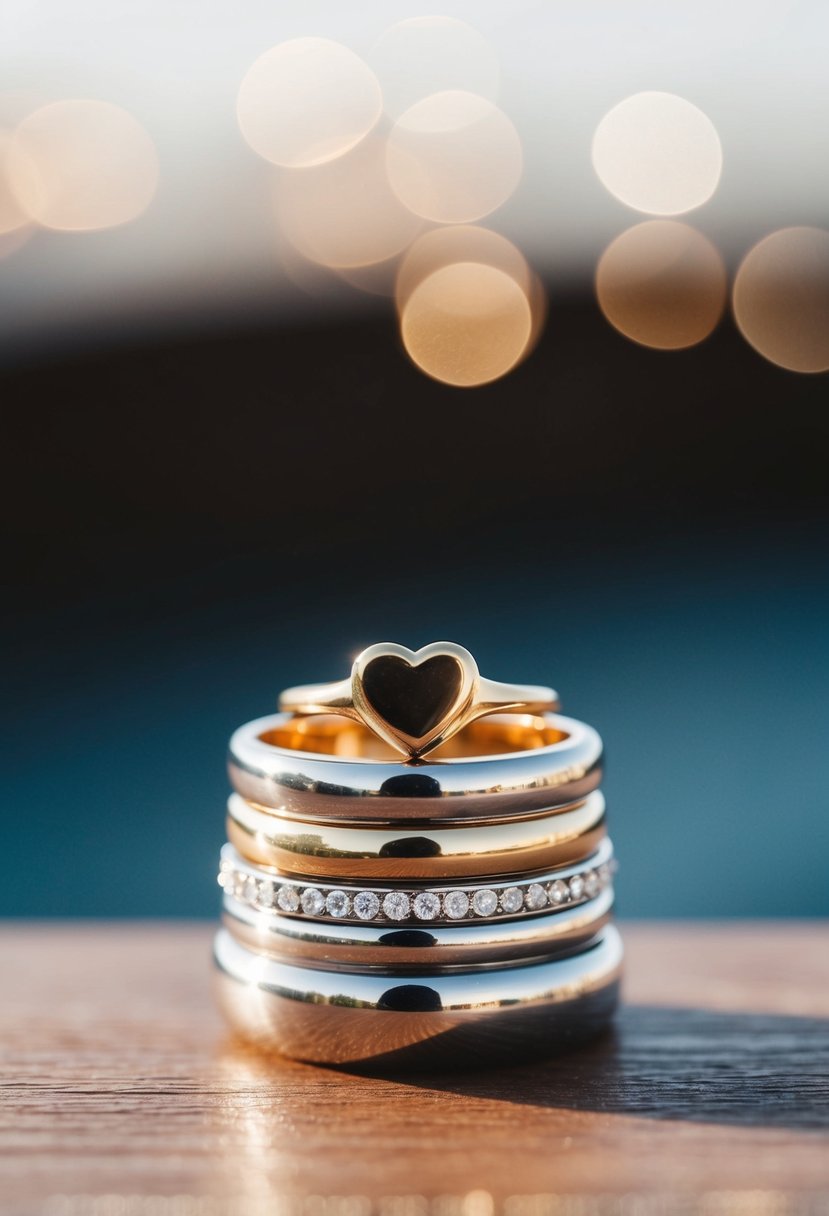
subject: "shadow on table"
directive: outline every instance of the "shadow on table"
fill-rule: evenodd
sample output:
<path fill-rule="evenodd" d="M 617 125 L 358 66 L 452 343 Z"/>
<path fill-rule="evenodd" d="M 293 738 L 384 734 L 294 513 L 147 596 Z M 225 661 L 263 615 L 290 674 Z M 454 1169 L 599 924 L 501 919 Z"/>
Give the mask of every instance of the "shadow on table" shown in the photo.
<path fill-rule="evenodd" d="M 398 1074 L 393 1079 L 410 1086 L 543 1108 L 557 1108 L 709 1123 L 794 1129 L 829 1129 L 829 1019 L 646 1006 L 626 1006 L 620 1011 L 613 1029 L 589 1044 L 536 1064 L 458 1073 Z"/>

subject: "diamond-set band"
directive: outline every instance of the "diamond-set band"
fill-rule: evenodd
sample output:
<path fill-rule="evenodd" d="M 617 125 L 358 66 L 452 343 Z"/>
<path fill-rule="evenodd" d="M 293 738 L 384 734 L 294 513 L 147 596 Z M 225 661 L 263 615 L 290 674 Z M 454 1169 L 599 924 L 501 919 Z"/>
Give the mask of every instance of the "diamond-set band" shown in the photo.
<path fill-rule="evenodd" d="M 264 874 L 245 863 L 229 845 L 223 849 L 218 882 L 226 894 L 241 903 L 275 913 L 358 923 L 456 923 L 466 920 L 490 920 L 533 915 L 589 901 L 611 884 L 616 865 L 610 841 L 606 839 L 587 864 L 537 876 L 524 882 L 422 889 L 378 887 L 353 888 L 304 882 Z"/>

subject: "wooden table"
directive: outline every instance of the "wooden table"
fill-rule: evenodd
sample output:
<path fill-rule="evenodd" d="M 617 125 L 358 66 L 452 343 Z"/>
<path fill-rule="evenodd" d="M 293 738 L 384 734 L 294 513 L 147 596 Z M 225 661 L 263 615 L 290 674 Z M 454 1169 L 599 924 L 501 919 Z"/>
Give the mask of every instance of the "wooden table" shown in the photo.
<path fill-rule="evenodd" d="M 171 1216 L 255 1216 L 286 1212 L 314 1216 L 555 1216 L 699 1211 L 774 1216 L 795 1211 L 829 1211 L 829 930 L 818 924 L 623 925 L 628 952 L 625 1001 L 614 1035 L 553 1063 L 474 1075 L 378 1080 L 258 1057 L 228 1039 L 210 1002 L 210 927 L 204 924 L 110 925 L 6 925 L 0 932 L 0 1070 L 0 1210 L 4 1216 Z"/>

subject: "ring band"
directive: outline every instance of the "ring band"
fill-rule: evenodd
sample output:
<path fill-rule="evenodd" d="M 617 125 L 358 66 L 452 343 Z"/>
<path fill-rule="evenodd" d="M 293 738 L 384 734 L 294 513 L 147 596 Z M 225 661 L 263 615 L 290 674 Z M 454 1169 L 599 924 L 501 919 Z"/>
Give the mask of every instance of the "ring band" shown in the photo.
<path fill-rule="evenodd" d="M 355 973 L 298 966 L 267 958 L 244 947 L 224 927 L 218 931 L 214 946 L 218 999 L 232 1027 L 259 1046 L 308 1062 L 385 1068 L 457 1066 L 459 1059 L 479 1063 L 493 1059 L 539 1059 L 596 1033 L 608 1020 L 617 1004 L 622 952 L 620 936 L 613 925 L 608 925 L 578 955 L 501 969 L 480 969 L 470 974 L 425 970 L 399 976 Z"/>
<path fill-rule="evenodd" d="M 282 874 L 272 874 L 248 863 L 228 844 L 222 850 L 218 884 L 239 903 L 298 917 L 356 923 L 377 922 L 398 928 L 402 923 L 436 925 L 529 916 L 594 899 L 610 883 L 614 865 L 612 844 L 606 836 L 596 851 L 584 863 L 535 874 L 518 881 L 498 879 L 488 883 L 439 885 L 409 889 L 400 886 L 378 887 L 341 879 L 334 885 L 307 882 Z"/>
<path fill-rule="evenodd" d="M 345 871 L 351 879 L 428 880 L 528 873 L 578 863 L 591 855 L 605 834 L 605 800 L 598 789 L 571 808 L 490 824 L 456 825 L 434 829 L 429 826 L 395 829 L 384 826 L 350 826 L 286 819 L 254 807 L 238 795 L 232 795 L 228 803 L 227 832 L 229 841 L 241 856 L 254 863 L 292 876 L 340 879 Z"/>
<path fill-rule="evenodd" d="M 395 928 L 387 924 L 354 924 L 298 918 L 251 906 L 226 893 L 223 902 L 223 923 L 236 940 L 247 948 L 270 957 L 333 969 L 375 968 L 413 969 L 450 966 L 460 970 L 501 963 L 514 964 L 521 960 L 548 958 L 586 944 L 610 921 L 614 897 L 612 885 L 607 885 L 592 899 L 544 915 L 492 922 L 468 921 L 437 926 Z"/>
<path fill-rule="evenodd" d="M 602 743 L 596 731 L 575 719 L 550 713 L 541 715 L 504 715 L 478 719 L 453 739 L 441 758 L 414 764 L 383 758 L 381 747 L 366 728 L 345 718 L 327 716 L 296 718 L 281 713 L 254 720 L 235 731 L 229 744 L 229 773 L 234 789 L 247 800 L 299 818 L 398 821 L 405 818 L 454 820 L 498 818 L 541 811 L 580 800 L 600 786 Z"/>
<path fill-rule="evenodd" d="M 283 712 L 306 715 L 335 713 L 361 722 L 405 758 L 422 757 L 444 744 L 467 725 L 485 715 L 500 712 L 536 713 L 558 708 L 558 695 L 548 687 L 507 684 L 482 678 L 471 652 L 455 643 L 438 642 L 415 652 L 393 643 L 379 643 L 363 651 L 354 661 L 350 678 L 333 683 L 309 685 L 284 690 L 278 704 Z"/>

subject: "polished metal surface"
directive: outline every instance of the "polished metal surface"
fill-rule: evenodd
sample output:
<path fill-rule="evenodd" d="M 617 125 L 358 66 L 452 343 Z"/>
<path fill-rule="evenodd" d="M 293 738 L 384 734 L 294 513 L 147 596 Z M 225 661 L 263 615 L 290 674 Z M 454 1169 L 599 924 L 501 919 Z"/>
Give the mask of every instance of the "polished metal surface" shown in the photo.
<path fill-rule="evenodd" d="M 388 879 L 393 881 L 455 879 L 529 873 L 578 863 L 594 852 L 605 833 L 605 802 L 598 789 L 571 808 L 489 824 L 474 823 L 435 827 L 418 824 L 409 829 L 298 822 L 252 806 L 237 794 L 231 796 L 228 805 L 227 831 L 230 842 L 246 860 L 293 876 L 357 880 Z"/>
<path fill-rule="evenodd" d="M 594 899 L 541 914 L 499 921 L 471 921 L 436 924 L 348 923 L 292 917 L 273 910 L 262 910 L 238 900 L 226 893 L 223 902 L 223 923 L 238 942 L 252 950 L 286 961 L 336 970 L 418 969 L 436 967 L 469 970 L 485 965 L 513 965 L 522 960 L 550 958 L 586 945 L 610 920 L 614 899 L 612 886 L 605 887 Z"/>
<path fill-rule="evenodd" d="M 435 642 L 415 652 L 394 643 L 379 643 L 367 648 L 355 659 L 350 677 L 333 683 L 301 686 L 284 690 L 279 699 L 280 711 L 303 715 L 333 712 L 364 723 L 380 738 L 406 758 L 422 757 L 443 745 L 467 725 L 481 717 L 498 712 L 538 713 L 559 708 L 558 695 L 549 687 L 501 683 L 481 677 L 475 659 L 467 649 L 453 642 Z"/>
<path fill-rule="evenodd" d="M 369 820 L 498 818 L 539 811 L 583 799 L 600 785 L 602 745 L 596 730 L 574 719 L 551 713 L 540 715 L 497 714 L 471 723 L 427 761 L 405 763 L 365 728 L 347 719 L 328 716 L 295 718 L 279 713 L 250 722 L 236 731 L 230 740 L 229 773 L 234 789 L 246 799 L 299 818 Z"/>
<path fill-rule="evenodd" d="M 508 878 L 500 877 L 474 883 L 455 881 L 451 883 L 385 886 L 354 880 L 345 867 L 334 883 L 311 882 L 249 863 L 229 843 L 222 848 L 218 881 L 223 890 L 239 902 L 266 910 L 275 909 L 292 916 L 359 923 L 372 921 L 400 927 L 405 924 L 453 924 L 465 919 L 476 921 L 532 916 L 590 900 L 610 883 L 614 867 L 612 841 L 605 836 L 596 850 L 580 864 Z"/>
<path fill-rule="evenodd" d="M 619 933 L 608 924 L 586 948 L 569 957 L 499 969 L 483 968 L 464 974 L 425 969 L 398 975 L 360 974 L 291 965 L 246 949 L 223 927 L 216 936 L 214 954 L 217 971 L 217 996 L 228 1020 L 238 1033 L 262 1048 L 305 1061 L 378 1070 L 465 1066 L 517 1059 L 540 1059 L 595 1034 L 606 1025 L 617 1003 L 622 951 Z"/>

